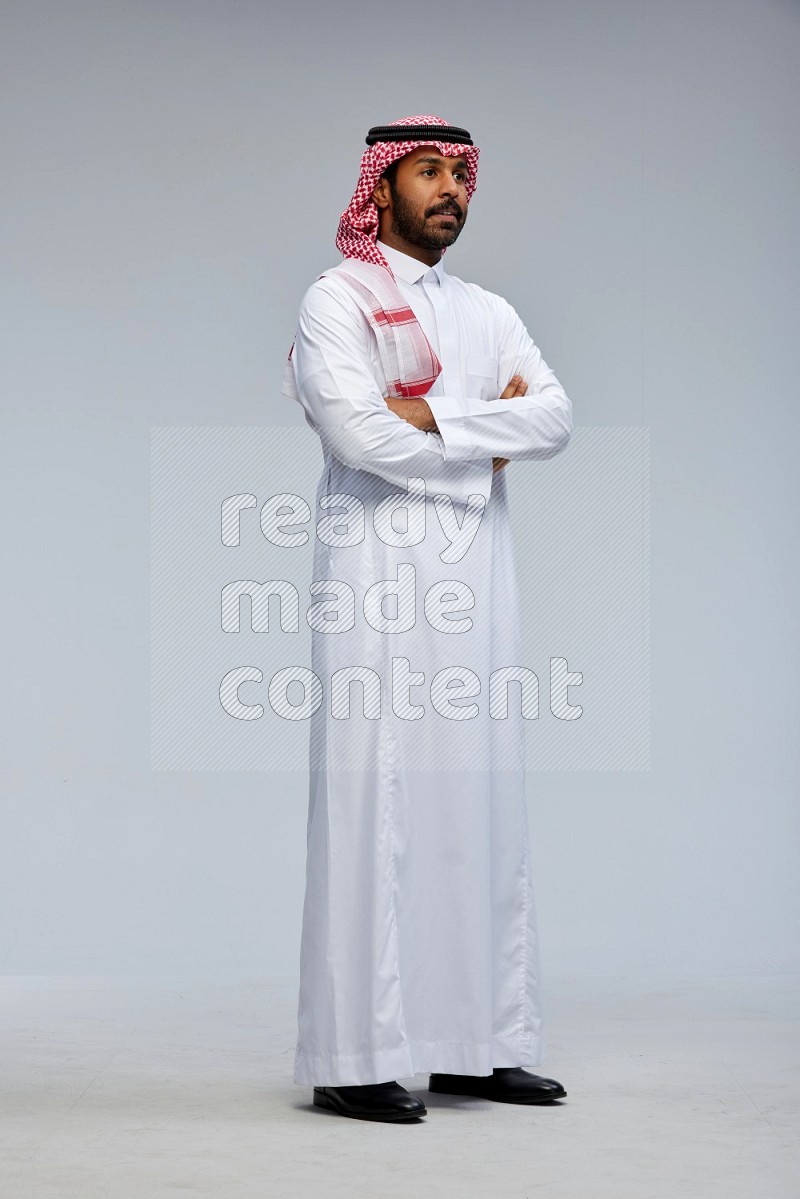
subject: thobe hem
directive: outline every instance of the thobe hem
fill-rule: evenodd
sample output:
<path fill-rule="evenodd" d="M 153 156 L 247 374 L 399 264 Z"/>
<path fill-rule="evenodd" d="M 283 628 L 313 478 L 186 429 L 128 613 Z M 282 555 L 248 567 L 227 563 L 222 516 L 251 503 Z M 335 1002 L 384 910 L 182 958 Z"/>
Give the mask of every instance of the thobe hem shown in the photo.
<path fill-rule="evenodd" d="M 521 1036 L 495 1037 L 489 1043 L 479 1044 L 474 1043 L 413 1041 L 393 1049 L 353 1054 L 310 1054 L 296 1050 L 294 1068 L 294 1081 L 299 1084 L 317 1086 L 341 1086 L 377 1083 L 431 1072 L 481 1076 L 489 1076 L 495 1067 L 535 1066 L 543 1063 L 546 1045 L 542 1031 Z"/>

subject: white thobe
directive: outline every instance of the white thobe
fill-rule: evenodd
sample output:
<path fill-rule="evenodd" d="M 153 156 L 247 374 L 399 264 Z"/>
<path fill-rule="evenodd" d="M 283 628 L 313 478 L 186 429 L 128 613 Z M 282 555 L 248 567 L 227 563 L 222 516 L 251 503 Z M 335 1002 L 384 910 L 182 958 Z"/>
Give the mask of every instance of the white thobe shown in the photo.
<path fill-rule="evenodd" d="M 301 303 L 291 369 L 306 419 L 322 440 L 325 462 L 316 495 L 355 496 L 367 514 L 361 537 L 347 536 L 353 506 L 335 509 L 343 535 L 314 542 L 314 595 L 325 594 L 324 580 L 346 581 L 356 596 L 349 626 L 333 634 L 312 623 L 312 668 L 323 684 L 323 701 L 311 719 L 310 790 L 294 1080 L 305 1085 L 355 1085 L 385 1081 L 429 1071 L 488 1076 L 498 1066 L 538 1065 L 545 1051 L 525 790 L 522 684 L 507 685 L 507 706 L 489 712 L 490 674 L 523 664 L 519 597 L 513 559 L 505 471 L 492 472 L 493 456 L 517 460 L 547 459 L 565 447 L 572 429 L 571 403 L 514 310 L 503 298 L 447 273 L 443 259 L 432 268 L 379 242 L 404 296 L 442 362 L 442 372 L 427 396 L 439 433 L 420 431 L 390 411 L 376 337 L 344 282 L 333 273 L 312 283 Z M 395 537 L 377 534 L 373 522 L 380 502 L 407 490 L 409 479 L 424 480 L 425 538 L 402 544 L 403 518 Z M 365 591 L 379 580 L 397 580 L 409 564 L 414 571 L 413 621 L 399 619 L 411 593 L 366 618 Z M 348 666 L 379 679 L 379 710 L 359 686 L 351 687 L 349 719 L 332 713 L 333 673 Z M 474 538 L 458 561 L 445 553 L 456 534 L 437 495 L 450 496 L 457 521 L 486 501 Z M 501 401 L 498 395 L 516 372 L 528 383 L 527 396 Z M 429 605 L 430 596 L 450 602 L 446 617 Z"/>

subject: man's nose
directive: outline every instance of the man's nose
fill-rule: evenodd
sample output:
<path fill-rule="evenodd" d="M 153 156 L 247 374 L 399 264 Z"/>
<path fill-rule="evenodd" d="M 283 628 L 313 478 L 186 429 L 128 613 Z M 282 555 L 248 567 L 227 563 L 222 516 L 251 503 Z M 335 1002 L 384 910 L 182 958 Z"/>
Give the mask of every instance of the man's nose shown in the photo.
<path fill-rule="evenodd" d="M 457 197 L 462 190 L 466 190 L 460 182 L 451 177 L 443 176 L 440 188 L 440 194 L 444 197 Z"/>

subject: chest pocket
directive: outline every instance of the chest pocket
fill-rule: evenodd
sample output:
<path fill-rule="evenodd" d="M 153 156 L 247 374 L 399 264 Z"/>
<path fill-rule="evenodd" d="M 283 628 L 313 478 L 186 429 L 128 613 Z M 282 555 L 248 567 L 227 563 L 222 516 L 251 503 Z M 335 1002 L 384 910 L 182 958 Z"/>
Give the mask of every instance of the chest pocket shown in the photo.
<path fill-rule="evenodd" d="M 484 400 L 494 399 L 498 397 L 500 389 L 498 385 L 498 359 L 490 355 L 478 354 L 467 354 L 465 363 L 467 390 L 467 396 Z"/>

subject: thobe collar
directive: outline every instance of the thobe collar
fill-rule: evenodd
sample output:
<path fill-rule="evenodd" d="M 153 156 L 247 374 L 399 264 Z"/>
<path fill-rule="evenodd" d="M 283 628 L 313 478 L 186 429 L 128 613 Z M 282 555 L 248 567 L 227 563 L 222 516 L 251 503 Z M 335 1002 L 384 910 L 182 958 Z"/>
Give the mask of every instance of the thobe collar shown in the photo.
<path fill-rule="evenodd" d="M 413 284 L 421 280 L 425 283 L 433 283 L 441 285 L 446 272 L 441 258 L 434 266 L 429 266 L 423 262 L 377 240 L 377 247 L 386 259 L 394 275 L 407 282 Z"/>

